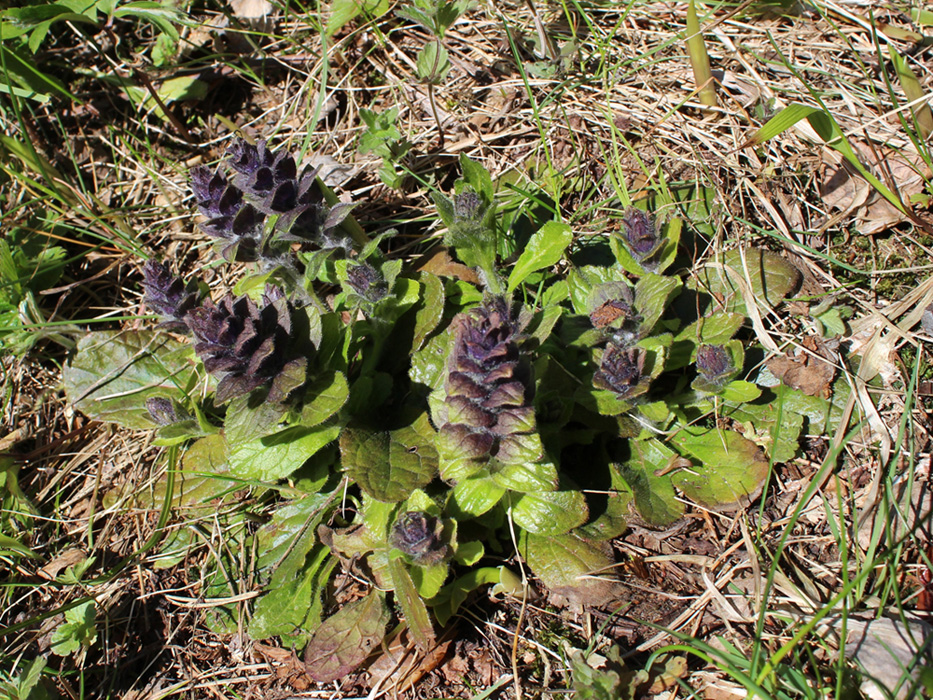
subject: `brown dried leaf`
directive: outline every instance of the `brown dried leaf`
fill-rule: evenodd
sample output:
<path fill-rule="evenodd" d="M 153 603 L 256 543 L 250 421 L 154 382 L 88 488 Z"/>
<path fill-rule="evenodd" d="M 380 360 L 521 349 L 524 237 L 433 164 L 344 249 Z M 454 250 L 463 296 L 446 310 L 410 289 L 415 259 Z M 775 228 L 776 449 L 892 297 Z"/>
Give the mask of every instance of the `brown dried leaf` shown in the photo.
<path fill-rule="evenodd" d="M 843 212 L 854 212 L 858 230 L 862 235 L 870 235 L 882 232 L 906 219 L 905 215 L 879 193 L 845 160 L 836 154 L 832 154 L 830 158 L 835 164 L 823 171 L 823 182 L 820 188 L 824 204 Z M 858 153 L 860 161 L 882 182 L 897 192 L 903 202 L 908 203 L 913 195 L 921 194 L 925 186 L 925 178 L 930 175 L 922 162 L 918 159 L 911 160 L 895 150 L 861 143 L 853 142 L 853 146 Z"/>
<path fill-rule="evenodd" d="M 475 271 L 470 267 L 454 261 L 449 254 L 446 248 L 442 248 L 418 267 L 418 270 L 435 274 L 440 277 L 451 277 L 474 284 L 479 284 L 479 279 Z"/>
<path fill-rule="evenodd" d="M 419 652 L 411 637 L 411 629 L 405 628 L 382 648 L 382 652 L 368 668 L 370 687 L 380 686 L 383 690 L 401 694 L 413 687 L 422 677 L 435 669 L 445 657 L 453 639 L 442 641 L 423 654 Z M 381 686 L 388 680 L 392 681 L 391 686 Z"/>
<path fill-rule="evenodd" d="M 828 353 L 818 339 L 810 336 L 803 339 L 802 344 L 809 352 L 801 352 L 796 357 L 778 356 L 770 358 L 766 363 L 769 370 L 787 386 L 799 390 L 808 395 L 829 398 L 831 394 L 831 384 L 835 375 L 835 367 L 825 359 Z"/>

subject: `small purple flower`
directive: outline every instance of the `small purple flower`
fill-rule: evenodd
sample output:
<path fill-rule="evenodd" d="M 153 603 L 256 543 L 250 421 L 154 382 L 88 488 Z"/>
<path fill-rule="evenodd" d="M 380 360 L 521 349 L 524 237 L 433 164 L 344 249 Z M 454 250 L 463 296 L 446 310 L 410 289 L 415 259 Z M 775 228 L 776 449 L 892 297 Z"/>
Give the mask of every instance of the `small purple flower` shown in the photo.
<path fill-rule="evenodd" d="M 442 527 L 437 518 L 420 511 L 410 511 L 402 515 L 396 520 L 389 537 L 389 544 L 410 557 L 416 564 L 425 565 L 440 563 L 448 554 L 449 549 L 440 538 Z"/>
<path fill-rule="evenodd" d="M 721 345 L 716 345 L 704 344 L 699 346 L 696 357 L 696 365 L 699 372 L 709 380 L 717 380 L 729 374 L 734 371 L 732 359 L 727 349 Z"/>
<path fill-rule="evenodd" d="M 471 221 L 476 219 L 483 214 L 482 202 L 479 196 L 471 189 L 468 188 L 454 198 L 454 216 L 456 221 Z"/>
<path fill-rule="evenodd" d="M 630 207 L 625 212 L 622 220 L 625 240 L 629 251 L 635 259 L 641 262 L 651 257 L 657 250 L 662 242 L 657 225 L 652 216 L 637 208 Z"/>
<path fill-rule="evenodd" d="M 169 399 L 162 397 L 151 397 L 146 400 L 145 404 L 148 412 L 152 420 L 159 426 L 167 426 L 178 422 L 179 418 L 173 402 Z"/>
<path fill-rule="evenodd" d="M 349 265 L 347 269 L 347 283 L 356 294 L 368 303 L 376 303 L 389 295 L 386 281 L 381 272 L 368 263 L 362 262 Z"/>
<path fill-rule="evenodd" d="M 198 305 L 199 294 L 196 284 L 192 282 L 185 283 L 182 279 L 171 272 L 167 265 L 150 259 L 143 267 L 143 286 L 146 304 L 160 314 L 164 319 L 160 325 L 171 330 L 187 330 L 184 319 L 187 314 Z"/>
<path fill-rule="evenodd" d="M 629 348 L 622 348 L 611 343 L 606 348 L 601 359 L 600 366 L 594 376 L 594 384 L 599 388 L 614 392 L 620 398 L 625 398 L 642 382 L 646 353 L 644 349 L 635 347 Z"/>

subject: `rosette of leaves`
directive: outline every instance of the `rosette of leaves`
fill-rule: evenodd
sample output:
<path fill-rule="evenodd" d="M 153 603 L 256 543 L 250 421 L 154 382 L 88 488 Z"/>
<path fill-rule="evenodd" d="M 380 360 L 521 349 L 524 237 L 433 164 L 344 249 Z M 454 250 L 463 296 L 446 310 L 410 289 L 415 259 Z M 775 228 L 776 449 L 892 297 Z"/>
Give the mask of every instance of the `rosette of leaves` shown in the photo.
<path fill-rule="evenodd" d="M 492 458 L 507 463 L 525 459 L 530 435 L 535 435 L 535 418 L 530 393 L 531 382 L 530 369 L 521 354 L 519 343 L 523 325 L 515 316 L 508 302 L 501 296 L 490 296 L 481 305 L 455 318 L 453 322 L 453 341 L 449 353 L 443 413 L 438 438 L 438 448 L 442 461 L 441 471 L 445 478 L 462 478 L 478 471 Z"/>
<path fill-rule="evenodd" d="M 150 259 L 143 267 L 143 280 L 144 298 L 146 305 L 159 313 L 162 319 L 160 326 L 168 330 L 181 331 L 188 331 L 185 319 L 186 315 L 199 305 L 200 294 L 197 284 L 192 281 L 186 282 L 171 272 L 167 265 Z"/>
<path fill-rule="evenodd" d="M 209 298 L 199 307 L 189 312 L 185 319 L 195 338 L 194 349 L 203 362 L 206 370 L 219 378 L 214 402 L 220 404 L 264 386 L 269 386 L 267 402 L 284 402 L 292 392 L 304 383 L 307 361 L 305 357 L 293 356 L 292 346 L 296 338 L 290 302 L 275 288 L 270 288 L 263 294 L 261 307 L 247 296 L 234 297 L 229 294 L 216 303 Z"/>
<path fill-rule="evenodd" d="M 242 139 L 233 142 L 216 172 L 204 166 L 191 169 L 191 183 L 200 213 L 208 219 L 201 226 L 204 233 L 219 240 L 221 254 L 226 260 L 251 261 L 261 260 L 277 262 L 293 241 L 308 244 L 322 249 L 349 248 L 349 238 L 338 229 L 352 208 L 352 204 L 341 203 L 331 207 L 326 205 L 323 192 L 317 185 L 317 169 L 306 169 L 299 173 L 294 157 L 286 152 L 273 153 L 264 141 L 254 145 Z"/>
<path fill-rule="evenodd" d="M 740 342 L 736 340 L 732 340 L 724 344 L 700 344 L 697 348 L 695 356 L 695 362 L 698 375 L 691 385 L 694 390 L 701 393 L 714 394 L 721 393 L 726 386 L 735 379 L 742 369 L 744 362 L 744 351 Z"/>
<path fill-rule="evenodd" d="M 673 262 L 679 242 L 682 223 L 677 217 L 666 224 L 661 224 L 655 216 L 635 207 L 628 207 L 624 213 L 621 224 L 621 230 L 610 235 L 610 244 L 617 259 L 626 271 L 636 275 L 661 272 Z"/>

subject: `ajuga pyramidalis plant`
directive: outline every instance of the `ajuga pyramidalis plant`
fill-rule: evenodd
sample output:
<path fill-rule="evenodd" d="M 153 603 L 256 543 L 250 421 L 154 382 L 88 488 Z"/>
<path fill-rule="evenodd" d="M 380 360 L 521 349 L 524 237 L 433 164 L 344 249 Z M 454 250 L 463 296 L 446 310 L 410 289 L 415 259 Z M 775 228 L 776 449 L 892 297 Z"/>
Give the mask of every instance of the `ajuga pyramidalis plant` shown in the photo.
<path fill-rule="evenodd" d="M 478 284 L 413 269 L 379 250 L 383 235 L 361 246 L 341 231 L 350 205 L 327 206 L 313 170 L 301 169 L 291 154 L 236 139 L 216 168 L 196 168 L 190 175 L 196 204 L 223 260 L 243 273 L 233 292 L 211 298 L 155 261 L 142 269 L 146 306 L 158 315 L 159 329 L 93 333 L 81 343 L 64 381 L 77 408 L 101 419 L 155 429 L 158 445 L 188 445 L 181 468 L 200 474 L 222 469 L 226 475 L 198 488 L 192 508 L 230 493 L 230 479 L 264 494 L 262 508 L 246 517 L 247 506 L 222 515 L 236 551 L 258 552 L 250 574 L 267 591 L 255 604 L 247 632 L 256 639 L 279 635 L 290 646 L 306 645 L 305 658 L 314 679 L 338 679 L 364 660 L 365 652 L 350 654 L 334 667 L 333 643 L 366 651 L 382 642 L 391 611 L 398 609 L 420 643 L 427 644 L 474 587 L 510 580 L 513 546 L 546 587 L 579 603 L 609 605 L 619 594 L 608 540 L 622 533 L 633 510 L 648 524 L 664 527 L 683 513 L 684 496 L 711 508 L 737 507 L 736 494 L 756 494 L 768 472 L 768 460 L 754 442 L 717 424 L 716 413 L 770 431 L 785 457 L 797 436 L 794 426 L 776 424 L 753 381 L 743 381 L 742 313 L 708 269 L 687 303 L 674 308 L 686 283 L 668 270 L 676 263 L 680 221 L 627 209 L 600 265 L 576 265 L 574 231 L 562 221 L 548 221 L 533 232 L 513 263 L 499 259 L 499 245 L 511 232 L 497 209 L 496 186 L 485 168 L 466 158 L 452 197 L 434 193 L 449 253 L 474 269 Z M 359 601 L 322 620 L 333 571 L 342 565 L 372 584 Z M 239 616 L 220 607 L 207 619 L 219 630 L 235 631 Z M 678 456 L 690 460 L 690 473 L 668 469 Z M 745 252 L 749 270 L 771 260 Z M 776 305 L 791 285 L 775 296 L 772 275 L 767 299 Z M 221 570 L 207 577 L 227 585 Z"/>

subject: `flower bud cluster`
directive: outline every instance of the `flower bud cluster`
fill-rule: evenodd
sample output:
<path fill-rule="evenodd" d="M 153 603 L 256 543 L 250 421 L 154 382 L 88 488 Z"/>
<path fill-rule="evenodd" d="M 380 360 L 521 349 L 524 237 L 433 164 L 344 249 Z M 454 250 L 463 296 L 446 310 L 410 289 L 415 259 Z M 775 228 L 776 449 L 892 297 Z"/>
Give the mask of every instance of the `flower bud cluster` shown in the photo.
<path fill-rule="evenodd" d="M 529 395 L 530 375 L 519 351 L 519 323 L 514 319 L 508 304 L 502 297 L 490 297 L 480 306 L 454 320 L 455 339 L 448 363 L 449 371 L 446 384 L 447 423 L 440 428 L 441 438 L 459 457 L 478 460 L 493 457 L 506 461 L 520 448 L 522 435 L 534 431 L 534 412 Z"/>
<path fill-rule="evenodd" d="M 198 305 L 199 297 L 197 286 L 194 282 L 185 282 L 171 272 L 167 265 L 150 259 L 143 267 L 143 286 L 146 304 L 164 318 L 160 326 L 169 330 L 186 331 L 185 315 Z"/>
<path fill-rule="evenodd" d="M 215 397 L 216 403 L 222 403 L 268 384 L 273 384 L 268 400 L 281 401 L 287 397 L 276 391 L 276 380 L 291 368 L 296 361 L 288 362 L 288 345 L 293 339 L 292 308 L 281 293 L 266 292 L 261 307 L 247 296 L 235 297 L 228 295 L 216 303 L 209 299 L 186 316 L 186 321 L 195 338 L 195 350 L 202 360 L 206 370 L 220 377 Z"/>
<path fill-rule="evenodd" d="M 309 243 L 321 248 L 347 247 L 348 240 L 337 228 L 353 206 L 345 203 L 330 207 L 323 202 L 323 193 L 316 184 L 317 169 L 307 169 L 300 173 L 293 157 L 286 152 L 272 153 L 264 141 L 254 145 L 238 138 L 230 147 L 219 169 L 214 171 L 204 165 L 191 170 L 191 184 L 200 213 L 208 219 L 201 227 L 204 233 L 220 241 L 222 256 L 229 261 L 253 261 L 277 257 L 289 242 Z"/>

